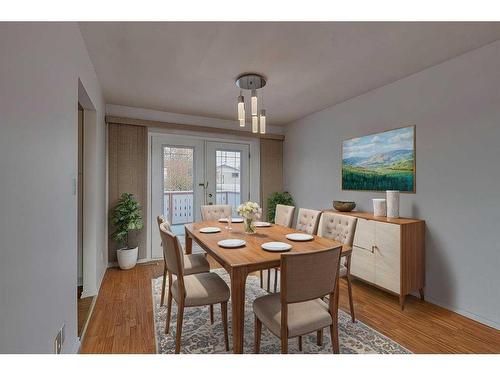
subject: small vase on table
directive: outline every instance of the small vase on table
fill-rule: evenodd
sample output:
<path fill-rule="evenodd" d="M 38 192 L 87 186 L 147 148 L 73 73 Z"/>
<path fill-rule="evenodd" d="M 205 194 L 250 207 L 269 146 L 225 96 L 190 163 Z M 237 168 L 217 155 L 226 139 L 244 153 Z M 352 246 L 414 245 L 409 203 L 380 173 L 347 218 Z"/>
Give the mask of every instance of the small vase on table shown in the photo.
<path fill-rule="evenodd" d="M 253 222 L 259 218 L 260 218 L 262 211 L 258 204 L 254 202 L 245 202 L 238 207 L 237 211 L 240 216 L 244 218 L 244 230 L 246 234 L 256 234 L 256 228 Z"/>

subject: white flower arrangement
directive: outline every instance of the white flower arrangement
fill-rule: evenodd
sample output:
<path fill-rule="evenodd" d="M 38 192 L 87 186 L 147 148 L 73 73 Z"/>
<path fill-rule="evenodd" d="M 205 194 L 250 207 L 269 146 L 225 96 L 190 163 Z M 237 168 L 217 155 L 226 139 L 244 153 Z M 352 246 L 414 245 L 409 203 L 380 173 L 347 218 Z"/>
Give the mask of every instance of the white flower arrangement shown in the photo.
<path fill-rule="evenodd" d="M 245 218 L 245 219 L 256 220 L 260 218 L 262 213 L 262 210 L 258 204 L 254 202 L 248 201 L 238 206 L 237 213 L 241 216 Z"/>

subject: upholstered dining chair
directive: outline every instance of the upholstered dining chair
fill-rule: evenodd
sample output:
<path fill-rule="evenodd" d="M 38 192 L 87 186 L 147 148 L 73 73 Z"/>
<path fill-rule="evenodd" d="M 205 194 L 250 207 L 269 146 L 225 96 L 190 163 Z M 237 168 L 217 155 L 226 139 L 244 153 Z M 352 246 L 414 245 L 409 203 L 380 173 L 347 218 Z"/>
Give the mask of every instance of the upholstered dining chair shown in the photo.
<path fill-rule="evenodd" d="M 283 204 L 278 204 L 276 205 L 275 216 L 275 221 L 274 219 L 275 224 L 281 225 L 287 227 L 291 227 L 292 225 L 295 208 L 294 206 L 282 205 Z"/>
<path fill-rule="evenodd" d="M 187 275 L 206 272 L 210 272 L 210 267 L 208 262 L 204 255 L 200 254 L 188 254 L 190 255 L 183 254 L 184 260 L 183 258 L 185 272 L 183 272 Z M 165 251 L 163 251 L 164 265 L 163 278 L 162 283 L 161 306 L 165 305 L 164 304 L 164 300 L 166 284 L 166 280 L 168 275 L 167 260 Z M 160 226 L 163 224 L 166 230 L 171 231 L 171 227 L 169 222 L 161 215 L 157 217 L 158 227 L 161 233 Z M 212 323 L 213 323 L 213 307 L 211 306 L 210 310 L 210 314 Z"/>
<path fill-rule="evenodd" d="M 292 226 L 295 209 L 295 207 L 281 204 L 277 204 L 276 206 L 274 223 L 283 226 L 288 227 Z M 267 291 L 270 292 L 271 269 L 267 269 Z M 275 273 L 274 282 L 274 293 L 277 289 L 278 271 L 277 268 L 274 268 Z M 260 274 L 260 287 L 263 288 L 263 272 L 261 269 Z"/>
<path fill-rule="evenodd" d="M 340 242 L 346 245 L 352 246 L 356 228 L 357 220 L 355 217 L 327 212 L 323 212 L 319 223 L 318 232 L 319 236 L 332 239 Z M 341 263 L 340 270 L 340 277 L 345 277 L 348 285 L 348 293 L 351 317 L 353 322 L 355 322 L 355 316 L 353 303 L 351 279 L 350 271 L 351 267 L 351 255 L 347 255 Z"/>
<path fill-rule="evenodd" d="M 218 220 L 222 218 L 228 218 L 232 213 L 232 205 L 201 205 L 201 216 L 203 221 L 213 221 Z"/>
<path fill-rule="evenodd" d="M 262 323 L 267 327 L 269 331 L 281 339 L 281 353 L 288 353 L 288 339 L 298 337 L 299 350 L 302 350 L 302 335 L 317 332 L 319 346 L 320 344 L 320 335 L 325 327 L 330 327 L 333 353 L 339 353 L 338 330 L 338 294 L 336 290 L 340 265 L 341 247 L 313 252 L 297 252 L 285 253 L 281 255 L 280 292 L 263 296 L 254 300 L 253 307 L 255 318 L 254 352 L 259 354 Z M 329 306 L 321 298 L 329 294 Z"/>
<path fill-rule="evenodd" d="M 188 275 L 185 274 L 184 258 L 182 254 L 181 246 L 177 236 L 170 232 L 164 224 L 160 224 L 160 232 L 164 251 L 166 255 L 169 283 L 167 302 L 167 312 L 165 332 L 169 333 L 172 304 L 172 299 L 174 299 L 178 306 L 176 337 L 175 354 L 180 352 L 182 328 L 184 311 L 185 307 L 192 307 L 221 304 L 221 310 L 224 332 L 224 338 L 226 351 L 229 351 L 227 308 L 227 304 L 230 297 L 230 292 L 229 288 L 222 278 L 215 273 L 207 272 Z M 177 278 L 173 282 L 173 275 Z"/>
<path fill-rule="evenodd" d="M 322 211 L 312 210 L 310 209 L 300 208 L 298 212 L 296 227 L 297 230 L 303 231 L 309 234 L 314 235 L 317 233 L 318 225 L 321 215 Z"/>

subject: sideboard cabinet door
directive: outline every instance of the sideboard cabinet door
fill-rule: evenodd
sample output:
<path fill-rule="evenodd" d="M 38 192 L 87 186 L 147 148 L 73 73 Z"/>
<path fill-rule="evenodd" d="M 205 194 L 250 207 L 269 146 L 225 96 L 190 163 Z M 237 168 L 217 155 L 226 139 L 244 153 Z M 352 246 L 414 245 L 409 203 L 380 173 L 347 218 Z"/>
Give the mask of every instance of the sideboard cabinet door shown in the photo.
<path fill-rule="evenodd" d="M 351 274 L 364 280 L 375 284 L 375 261 L 374 248 L 373 248 L 375 240 L 375 222 L 363 219 L 358 219 L 353 244 L 353 250 L 351 260 Z"/>
<path fill-rule="evenodd" d="M 375 284 L 381 287 L 399 294 L 400 292 L 400 277 L 401 249 L 400 225 L 379 222 L 375 222 L 375 250 L 374 254 L 375 258 Z"/>

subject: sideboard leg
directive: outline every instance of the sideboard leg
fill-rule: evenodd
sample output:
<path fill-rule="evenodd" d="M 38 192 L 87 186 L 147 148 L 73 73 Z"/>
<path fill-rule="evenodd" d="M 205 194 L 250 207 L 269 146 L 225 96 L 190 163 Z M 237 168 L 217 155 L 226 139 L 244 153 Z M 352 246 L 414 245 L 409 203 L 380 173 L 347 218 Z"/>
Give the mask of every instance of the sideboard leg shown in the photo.
<path fill-rule="evenodd" d="M 404 295 L 400 295 L 399 298 L 400 306 L 402 312 L 404 309 L 404 305 L 406 296 Z"/>
<path fill-rule="evenodd" d="M 424 295 L 424 288 L 419 288 L 420 299 L 423 301 L 425 300 Z"/>

